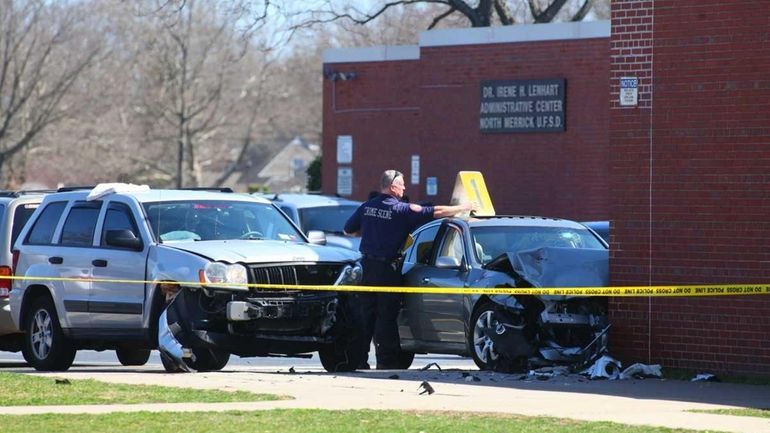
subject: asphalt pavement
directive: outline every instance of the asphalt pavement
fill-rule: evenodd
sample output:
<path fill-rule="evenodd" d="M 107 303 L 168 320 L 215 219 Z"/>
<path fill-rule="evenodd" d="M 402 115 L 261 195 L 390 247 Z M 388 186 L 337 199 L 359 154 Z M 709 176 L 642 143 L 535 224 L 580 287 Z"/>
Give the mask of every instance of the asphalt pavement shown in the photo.
<path fill-rule="evenodd" d="M 578 375 L 545 377 L 477 371 L 469 359 L 450 356 L 417 356 L 411 370 L 372 370 L 341 374 L 325 373 L 316 359 L 276 358 L 235 358 L 222 372 L 173 374 L 164 373 L 155 354 L 148 365 L 140 367 L 122 367 L 111 352 L 97 353 L 82 352 L 69 372 L 37 374 L 12 354 L 0 353 L 0 371 L 12 371 L 75 379 L 90 378 L 113 383 L 156 384 L 171 386 L 263 392 L 291 396 L 290 400 L 246 403 L 121 405 L 27 407 L 3 407 L 3 414 L 72 413 L 100 413 L 112 411 L 166 410 L 181 411 L 222 410 L 259 410 L 279 408 L 434 410 L 485 412 L 557 417 L 591 421 L 610 421 L 627 424 L 732 432 L 770 432 L 770 419 L 689 412 L 693 410 L 736 408 L 770 408 L 770 387 L 711 382 L 695 382 L 653 379 L 616 381 L 590 380 Z M 427 393 L 425 383 L 433 391 Z"/>

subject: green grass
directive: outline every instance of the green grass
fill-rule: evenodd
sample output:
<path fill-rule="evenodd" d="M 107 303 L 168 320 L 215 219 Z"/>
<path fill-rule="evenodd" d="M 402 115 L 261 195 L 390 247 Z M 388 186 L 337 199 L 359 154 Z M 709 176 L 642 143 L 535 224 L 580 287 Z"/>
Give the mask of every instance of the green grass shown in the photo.
<path fill-rule="evenodd" d="M 70 384 L 57 384 L 55 378 L 34 376 L 15 373 L 0 372 L 0 406 L 76 405 L 101 404 L 171 403 L 190 402 L 233 402 L 277 400 L 283 398 L 272 394 L 258 394 L 242 391 L 231 392 L 216 390 L 203 390 L 152 385 L 138 385 L 112 384 L 89 379 L 83 380 L 69 380 Z"/>
<path fill-rule="evenodd" d="M 725 409 L 703 410 L 691 410 L 690 412 L 706 413 L 722 415 L 727 415 L 742 416 L 753 417 L 770 418 L 770 408 L 743 408 L 739 409 Z"/>
<path fill-rule="evenodd" d="M 0 427 L 0 432 L 18 433 L 63 432 L 94 433 L 98 432 L 129 433 L 155 432 L 216 433 L 272 432 L 288 433 L 326 432 L 333 433 L 362 432 L 372 433 L 385 432 L 434 433 L 461 432 L 508 433 L 512 432 L 581 433 L 615 433 L 621 431 L 627 433 L 694 432 L 689 430 L 624 425 L 606 422 L 585 422 L 552 418 L 460 413 L 429 413 L 367 410 L 333 411 L 309 410 L 277 410 L 246 412 L 241 411 L 209 413 L 204 412 L 182 413 L 115 413 L 100 415 L 72 415 L 48 414 L 25 416 L 4 415 Z"/>

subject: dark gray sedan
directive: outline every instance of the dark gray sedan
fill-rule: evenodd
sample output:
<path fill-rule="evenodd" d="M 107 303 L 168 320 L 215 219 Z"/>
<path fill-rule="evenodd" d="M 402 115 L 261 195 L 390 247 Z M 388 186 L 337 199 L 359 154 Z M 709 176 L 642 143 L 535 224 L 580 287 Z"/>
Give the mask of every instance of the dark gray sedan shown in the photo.
<path fill-rule="evenodd" d="M 399 329 L 406 368 L 411 353 L 436 353 L 470 355 L 481 370 L 518 371 L 538 366 L 560 364 L 583 365 L 592 361 L 606 350 L 607 319 L 606 298 L 563 296 L 406 294 L 404 307 L 399 317 Z M 591 287 L 606 286 L 608 282 L 608 247 L 601 238 L 581 224 L 567 220 L 537 217 L 499 216 L 468 220 L 453 218 L 434 221 L 419 228 L 413 235 L 414 241 L 405 253 L 403 272 L 406 286 L 423 287 L 468 287 L 491 288 L 530 287 Z"/>

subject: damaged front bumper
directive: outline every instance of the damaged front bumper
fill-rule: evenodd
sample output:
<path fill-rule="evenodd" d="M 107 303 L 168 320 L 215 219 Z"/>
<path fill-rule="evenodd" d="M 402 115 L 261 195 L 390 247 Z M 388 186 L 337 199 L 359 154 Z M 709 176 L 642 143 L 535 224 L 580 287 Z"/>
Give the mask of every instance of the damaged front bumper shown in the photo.
<path fill-rule="evenodd" d="M 495 313 L 496 327 L 484 330 L 484 335 L 491 340 L 495 350 L 500 356 L 497 368 L 503 370 L 523 367 L 522 362 L 526 357 L 528 366 L 535 367 L 558 365 L 570 365 L 574 370 L 590 364 L 607 352 L 609 324 L 607 323 L 606 310 L 600 311 L 592 304 L 593 313 L 579 312 L 569 312 L 567 305 L 572 309 L 588 309 L 587 304 L 596 300 L 576 299 L 559 301 L 535 300 L 540 298 L 529 297 L 521 302 L 514 296 L 494 296 L 490 298 L 497 304 Z"/>
<path fill-rule="evenodd" d="M 329 331 L 334 326 L 339 300 L 335 292 L 270 292 L 232 293 L 224 292 L 208 293 L 202 290 L 181 289 L 160 316 L 158 340 L 161 353 L 181 370 L 190 371 L 189 360 L 194 360 L 196 349 L 213 349 L 244 357 L 281 355 L 297 355 L 315 351 L 332 341 Z"/>

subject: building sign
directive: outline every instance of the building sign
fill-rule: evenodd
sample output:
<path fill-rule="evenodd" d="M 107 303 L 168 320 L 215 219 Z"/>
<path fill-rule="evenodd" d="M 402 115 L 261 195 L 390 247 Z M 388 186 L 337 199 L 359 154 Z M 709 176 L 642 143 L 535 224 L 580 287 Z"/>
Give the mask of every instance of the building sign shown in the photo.
<path fill-rule="evenodd" d="M 352 195 L 353 173 L 352 168 L 338 168 L 337 179 L 337 194 L 343 196 L 347 196 Z"/>
<path fill-rule="evenodd" d="M 420 172 L 420 155 L 412 155 L 411 160 L 411 184 L 415 185 L 419 184 Z"/>
<path fill-rule="evenodd" d="M 342 135 L 337 137 L 337 164 L 348 164 L 352 163 L 353 144 L 352 140 L 352 136 L 348 135 Z"/>
<path fill-rule="evenodd" d="M 437 181 L 437 177 L 427 177 L 426 180 L 426 192 L 428 196 L 433 196 L 437 195 L 437 187 L 438 189 Z"/>
<path fill-rule="evenodd" d="M 519 80 L 485 81 L 481 82 L 480 133 L 546 132 L 559 132 L 565 130 L 565 79 L 544 79 L 540 80 Z"/>
<path fill-rule="evenodd" d="M 634 77 L 620 77 L 620 92 L 619 97 L 621 106 L 636 106 L 638 99 L 638 78 Z"/>

